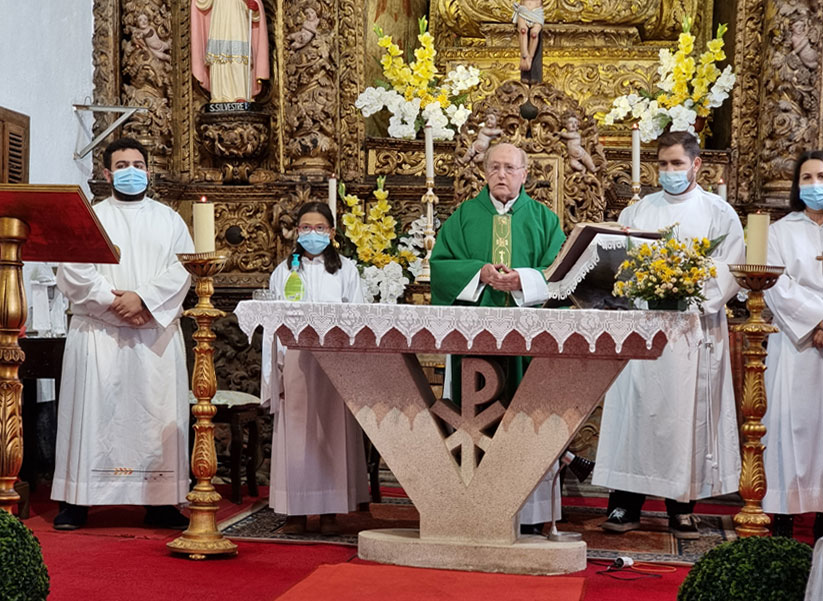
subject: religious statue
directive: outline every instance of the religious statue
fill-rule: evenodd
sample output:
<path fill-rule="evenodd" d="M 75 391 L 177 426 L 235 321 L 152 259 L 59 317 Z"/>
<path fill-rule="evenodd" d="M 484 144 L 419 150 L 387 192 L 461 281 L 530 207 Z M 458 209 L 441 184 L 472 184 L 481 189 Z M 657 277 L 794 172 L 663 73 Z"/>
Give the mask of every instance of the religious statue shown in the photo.
<path fill-rule="evenodd" d="M 598 171 L 590 155 L 582 145 L 582 139 L 579 129 L 579 120 L 576 115 L 570 113 L 565 116 L 564 121 L 565 131 L 559 132 L 559 136 L 565 141 L 569 157 L 569 163 L 573 170 L 578 171 L 584 171 L 587 169 L 593 173 Z"/>
<path fill-rule="evenodd" d="M 533 62 L 544 23 L 544 14 L 542 0 L 523 0 L 519 3 L 513 2 L 513 21 L 516 25 L 521 53 L 520 68 L 521 72 L 531 71 Z"/>
<path fill-rule="evenodd" d="M 192 0 L 191 6 L 192 52 L 192 73 L 205 89 L 210 91 L 212 103 L 251 101 L 261 90 L 261 81 L 269 78 L 268 36 L 263 5 L 260 0 Z"/>
<path fill-rule="evenodd" d="M 791 26 L 792 31 L 791 36 L 792 51 L 796 54 L 805 67 L 811 70 L 816 70 L 818 62 L 817 50 L 812 46 L 806 20 L 802 18 L 793 22 Z"/>
<path fill-rule="evenodd" d="M 320 20 L 316 12 L 313 8 L 309 7 L 305 9 L 305 17 L 300 30 L 290 34 L 287 38 L 290 42 L 290 48 L 293 50 L 298 50 L 309 44 L 316 34 Z"/>
<path fill-rule="evenodd" d="M 131 29 L 132 38 L 138 46 L 141 46 L 157 58 L 164 61 L 170 61 L 169 48 L 169 43 L 160 38 L 155 29 L 150 24 L 149 17 L 144 13 L 137 16 L 136 26 Z"/>
<path fill-rule="evenodd" d="M 476 138 L 469 147 L 463 157 L 459 159 L 459 163 L 466 164 L 473 160 L 476 163 L 482 163 L 485 157 L 486 152 L 491 144 L 492 140 L 502 135 L 503 131 L 497 127 L 497 116 L 493 113 L 488 113 L 485 122 L 480 129 Z"/>

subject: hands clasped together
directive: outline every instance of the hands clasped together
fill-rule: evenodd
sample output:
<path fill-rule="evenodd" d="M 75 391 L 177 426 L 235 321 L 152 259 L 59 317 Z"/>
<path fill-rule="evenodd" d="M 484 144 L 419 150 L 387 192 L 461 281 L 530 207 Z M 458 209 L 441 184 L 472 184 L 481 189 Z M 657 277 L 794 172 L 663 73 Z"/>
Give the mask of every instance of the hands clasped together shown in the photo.
<path fill-rule="evenodd" d="M 510 292 L 522 289 L 519 273 L 505 265 L 501 264 L 489 264 L 483 266 L 480 272 L 480 278 L 481 282 L 486 283 L 494 289 L 500 291 Z"/>
<path fill-rule="evenodd" d="M 111 291 L 116 296 L 110 308 L 115 314 L 128 323 L 133 326 L 140 326 L 149 322 L 153 318 L 150 312 L 145 306 L 141 298 L 134 291 L 116 290 Z"/>

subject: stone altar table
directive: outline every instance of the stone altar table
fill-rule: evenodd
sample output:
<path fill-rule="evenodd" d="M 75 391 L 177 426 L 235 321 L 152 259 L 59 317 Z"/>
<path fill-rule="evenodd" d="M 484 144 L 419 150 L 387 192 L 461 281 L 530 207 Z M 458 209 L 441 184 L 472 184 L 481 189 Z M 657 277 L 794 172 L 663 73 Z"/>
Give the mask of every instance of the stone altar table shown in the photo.
<path fill-rule="evenodd" d="M 697 313 L 388 305 L 297 303 L 282 301 L 241 301 L 235 310 L 240 327 L 249 337 L 260 324 L 288 347 L 311 351 L 419 511 L 421 528 L 364 531 L 359 534 L 359 557 L 386 563 L 427 567 L 534 574 L 552 574 L 578 571 L 587 567 L 585 542 L 552 542 L 537 536 L 518 536 L 517 513 L 533 489 L 559 457 L 629 359 L 657 359 L 668 341 L 683 336 L 699 340 L 699 322 Z M 435 398 L 414 353 L 449 353 L 463 355 L 463 407 Z M 495 365 L 477 355 L 527 355 L 533 358 L 508 408 L 495 399 L 504 381 Z"/>

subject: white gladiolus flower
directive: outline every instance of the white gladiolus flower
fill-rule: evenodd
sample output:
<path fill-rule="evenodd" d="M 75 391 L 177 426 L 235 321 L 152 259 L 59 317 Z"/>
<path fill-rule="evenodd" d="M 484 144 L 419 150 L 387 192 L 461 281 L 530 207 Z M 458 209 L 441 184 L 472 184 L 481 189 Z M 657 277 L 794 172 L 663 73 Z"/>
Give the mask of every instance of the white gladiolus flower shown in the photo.
<path fill-rule="evenodd" d="M 364 117 L 368 117 L 383 109 L 385 105 L 385 94 L 386 90 L 382 88 L 368 87 L 358 97 L 355 103 L 356 108 L 360 109 Z"/>
<path fill-rule="evenodd" d="M 414 139 L 416 135 L 416 131 L 413 123 L 407 123 L 398 115 L 393 115 L 390 119 L 388 130 L 389 135 L 394 138 L 403 139 Z"/>
<path fill-rule="evenodd" d="M 471 114 L 471 110 L 467 109 L 464 105 L 450 105 L 446 110 L 452 124 L 459 130 Z"/>
<path fill-rule="evenodd" d="M 669 109 L 668 113 L 672 120 L 671 131 L 693 131 L 694 124 L 697 116 L 696 112 L 690 108 L 688 108 L 684 105 L 678 105 Z"/>

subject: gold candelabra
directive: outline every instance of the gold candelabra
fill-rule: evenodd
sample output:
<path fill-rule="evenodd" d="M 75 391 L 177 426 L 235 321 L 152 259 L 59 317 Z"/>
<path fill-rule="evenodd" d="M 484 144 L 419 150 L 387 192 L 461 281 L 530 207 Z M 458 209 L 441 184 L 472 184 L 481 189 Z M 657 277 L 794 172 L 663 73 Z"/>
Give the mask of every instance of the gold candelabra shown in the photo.
<path fill-rule="evenodd" d="M 185 316 L 193 318 L 198 325 L 193 337 L 196 342 L 194 350 L 194 368 L 192 378 L 192 391 L 198 402 L 191 409 L 196 421 L 193 427 L 195 438 L 191 463 L 192 471 L 198 482 L 187 496 L 190 505 L 191 515 L 188 528 L 182 535 L 167 544 L 171 552 L 187 554 L 191 559 L 203 559 L 208 555 L 237 555 L 237 546 L 222 536 L 216 525 L 216 514 L 221 497 L 212 484 L 212 479 L 216 472 L 217 463 L 212 420 L 217 410 L 211 402 L 217 388 L 213 359 L 215 335 L 211 329 L 212 321 L 226 315 L 211 304 L 211 297 L 214 293 L 213 276 L 222 270 L 228 257 L 212 252 L 200 253 L 182 253 L 177 256 L 184 266 L 195 278 L 195 286 L 198 302 L 194 308 L 184 312 Z"/>
<path fill-rule="evenodd" d="M 746 343 L 744 348 L 745 368 L 742 405 L 741 409 L 744 421 L 741 427 L 742 445 L 742 466 L 739 485 L 740 493 L 744 501 L 744 508 L 734 516 L 737 534 L 742 537 L 768 535 L 770 519 L 762 510 L 762 501 L 768 489 L 763 458 L 764 446 L 760 441 L 767 431 L 762 422 L 767 406 L 764 379 L 766 350 L 763 345 L 768 335 L 777 331 L 776 327 L 766 322 L 761 316 L 765 306 L 763 291 L 773 286 L 785 268 L 778 266 L 754 265 L 729 265 L 730 271 L 740 286 L 749 291 L 747 306 L 749 317 L 745 323 L 734 327 L 734 330 L 744 333 Z"/>
<path fill-rule="evenodd" d="M 422 261 L 421 270 L 414 283 L 429 283 L 431 279 L 430 264 L 430 259 L 435 242 L 434 217 L 434 206 L 439 203 L 439 199 L 433 191 L 434 185 L 434 180 L 427 178 L 426 182 L 427 190 L 422 197 L 421 201 L 426 208 L 426 223 L 424 233 L 424 249 L 426 254 Z"/>
<path fill-rule="evenodd" d="M 18 370 L 24 359 L 24 354 L 17 343 L 20 332 L 26 320 L 27 310 L 22 274 L 21 250 L 29 235 L 29 227 L 23 220 L 3 216 L 0 220 L 0 309 L 0 396 L 0 510 L 10 511 L 19 500 L 19 496 L 13 487 L 22 463 L 23 447 L 22 417 L 21 406 L 22 384 L 18 377 Z"/>

